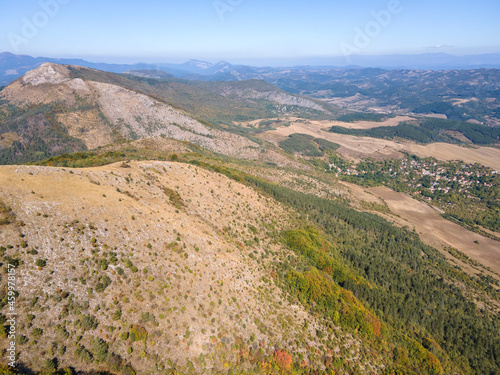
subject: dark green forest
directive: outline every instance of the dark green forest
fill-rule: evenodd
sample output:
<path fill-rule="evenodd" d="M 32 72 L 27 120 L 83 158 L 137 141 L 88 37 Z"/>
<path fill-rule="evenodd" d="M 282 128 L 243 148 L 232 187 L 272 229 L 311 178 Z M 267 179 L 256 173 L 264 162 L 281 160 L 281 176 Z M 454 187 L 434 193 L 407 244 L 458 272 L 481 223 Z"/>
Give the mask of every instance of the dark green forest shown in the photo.
<path fill-rule="evenodd" d="M 322 139 L 303 134 L 291 134 L 288 138 L 280 142 L 279 146 L 289 153 L 299 153 L 305 156 L 318 157 L 336 150 L 341 147 L 338 144 Z"/>
<path fill-rule="evenodd" d="M 0 108 L 0 134 L 5 133 L 15 133 L 19 138 L 11 143 L 13 144 L 0 148 L 0 165 L 13 164 L 18 164 L 44 160 L 54 155 L 86 150 L 88 149 L 82 141 L 69 135 L 67 129 L 56 120 L 56 115 L 66 110 L 65 106 L 58 103 L 50 105 L 35 105 L 22 108 L 9 105 Z"/>
<path fill-rule="evenodd" d="M 457 144 L 464 142 L 447 132 L 459 132 L 474 144 L 481 145 L 491 145 L 499 142 L 500 138 L 500 128 L 489 127 L 484 125 L 470 123 L 466 122 L 432 118 L 427 119 L 420 119 L 415 122 L 404 122 L 394 127 L 380 127 L 369 129 L 349 129 L 338 126 L 333 126 L 329 131 L 334 133 L 388 139 L 402 138 L 421 143 L 426 143 L 441 142 Z"/>
<path fill-rule="evenodd" d="M 417 342 L 443 362 L 443 367 L 452 362 L 462 368 L 466 373 L 487 374 L 498 374 L 500 370 L 500 318 L 495 314 L 480 310 L 473 302 L 467 299 L 456 285 L 457 281 L 475 284 L 469 277 L 452 268 L 436 250 L 422 243 L 416 234 L 393 226 L 378 216 L 353 210 L 340 203 L 297 192 L 261 181 L 253 177 L 246 177 L 249 183 L 271 195 L 279 201 L 304 213 L 304 219 L 320 229 L 331 243 L 331 247 L 316 246 L 317 251 L 327 251 L 322 255 L 340 259 L 368 282 L 360 282 L 354 278 L 326 271 L 324 267 L 311 255 L 305 254 L 309 264 L 308 270 L 323 269 L 323 276 L 333 281 L 367 304 L 381 319 L 394 328 L 390 335 L 407 350 L 408 363 L 401 363 L 400 373 L 436 373 L 423 368 L 417 368 L 415 358 L 411 358 L 411 350 L 404 343 L 407 337 Z M 296 276 L 297 269 L 292 264 L 284 266 L 283 277 L 290 279 L 290 290 L 296 293 L 300 277 Z M 314 299 L 314 290 L 306 289 L 305 301 L 326 304 Z M 325 304 L 323 315 L 330 317 L 330 308 Z"/>
<path fill-rule="evenodd" d="M 355 113 L 350 113 L 342 115 L 336 119 L 339 121 L 346 122 L 367 121 L 382 122 L 390 118 L 396 117 L 392 114 L 380 114 L 376 113 L 358 112 Z"/>

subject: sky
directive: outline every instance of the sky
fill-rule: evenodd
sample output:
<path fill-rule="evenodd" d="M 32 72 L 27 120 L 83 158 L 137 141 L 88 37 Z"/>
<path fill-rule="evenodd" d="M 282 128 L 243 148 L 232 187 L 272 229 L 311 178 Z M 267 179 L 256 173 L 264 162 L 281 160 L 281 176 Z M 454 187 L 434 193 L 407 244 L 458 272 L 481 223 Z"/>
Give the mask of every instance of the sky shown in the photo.
<path fill-rule="evenodd" d="M 82 58 L 95 62 L 134 63 L 182 62 L 191 59 L 213 61 L 224 60 L 234 63 L 268 64 L 314 57 L 324 58 L 354 54 L 371 55 L 432 53 L 440 52 L 459 55 L 500 52 L 500 1 L 496 0 L 358 0 L 311 0 L 307 1 L 285 0 L 119 0 L 0 0 L 0 51 L 35 56 L 73 58 Z"/>

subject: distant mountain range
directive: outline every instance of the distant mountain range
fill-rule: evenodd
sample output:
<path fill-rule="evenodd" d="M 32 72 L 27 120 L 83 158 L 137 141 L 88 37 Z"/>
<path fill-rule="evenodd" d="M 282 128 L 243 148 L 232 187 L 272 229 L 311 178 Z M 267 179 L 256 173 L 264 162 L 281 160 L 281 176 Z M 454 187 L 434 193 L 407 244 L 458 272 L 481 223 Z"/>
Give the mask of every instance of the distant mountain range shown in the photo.
<path fill-rule="evenodd" d="M 303 64 L 292 67 L 255 67 L 244 65 L 234 65 L 225 61 L 214 63 L 197 60 L 190 60 L 181 64 L 160 63 L 156 64 L 141 63 L 133 64 L 121 64 L 95 63 L 79 59 L 65 59 L 16 55 L 5 52 L 0 54 L 0 85 L 6 85 L 31 70 L 46 62 L 61 64 L 82 66 L 115 73 L 140 70 L 156 70 L 186 79 L 235 81 L 249 79 L 265 79 L 265 75 L 294 70 L 307 70 L 312 71 L 330 69 L 356 69 L 370 67 L 374 67 L 386 69 L 414 69 L 435 70 L 500 68 L 500 54 L 493 54 L 462 56 L 455 56 L 441 53 L 414 55 L 364 56 L 351 56 L 349 60 L 343 57 L 304 59 L 299 62 Z"/>
<path fill-rule="evenodd" d="M 9 164 L 43 159 L 66 152 L 89 150 L 126 140 L 136 140 L 154 137 L 165 137 L 190 143 L 211 151 L 230 156 L 257 160 L 263 157 L 259 144 L 244 137 L 253 134 L 258 130 L 236 126 L 235 121 L 246 121 L 283 116 L 331 119 L 336 115 L 337 107 L 312 98 L 289 94 L 266 82 L 257 80 L 222 82 L 189 81 L 178 78 L 166 81 L 100 71 L 83 67 L 50 63 L 45 63 L 2 89 L 0 93 L 0 164 Z"/>

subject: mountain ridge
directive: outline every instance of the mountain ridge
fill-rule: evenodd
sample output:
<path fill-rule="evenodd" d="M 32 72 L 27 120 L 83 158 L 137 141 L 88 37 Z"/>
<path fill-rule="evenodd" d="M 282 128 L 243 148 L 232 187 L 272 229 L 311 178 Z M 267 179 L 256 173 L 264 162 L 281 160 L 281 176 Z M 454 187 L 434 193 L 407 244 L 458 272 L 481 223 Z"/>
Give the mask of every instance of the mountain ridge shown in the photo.
<path fill-rule="evenodd" d="M 2 126 L 4 134 L 16 133 L 22 140 L 13 142 L 9 151 L 3 147 L 3 153 L 17 153 L 14 148 L 24 147 L 24 143 L 32 144 L 40 141 L 42 149 L 52 135 L 28 141 L 29 135 L 23 131 L 23 118 L 26 114 L 35 127 L 36 122 L 48 129 L 59 129 L 67 140 L 62 142 L 83 142 L 87 150 L 119 141 L 162 136 L 189 142 L 218 153 L 257 160 L 261 158 L 288 163 L 286 158 L 271 150 L 261 150 L 261 145 L 245 137 L 216 128 L 190 112 L 202 104 L 201 99 L 206 98 L 208 108 L 216 113 L 220 110 L 234 113 L 247 106 L 248 110 L 263 114 L 271 103 L 278 111 L 286 111 L 286 104 L 301 106 L 307 110 L 329 113 L 326 109 L 310 100 L 291 96 L 267 83 L 257 81 L 239 84 L 243 89 L 234 88 L 230 93 L 226 90 L 231 84 L 220 87 L 210 83 L 202 83 L 202 87 L 173 82 L 173 90 L 168 86 L 160 92 L 155 91 L 155 87 L 145 83 L 143 92 L 137 89 L 135 81 L 129 81 L 124 77 L 81 67 L 45 63 L 13 82 L 0 92 L 0 98 L 9 104 L 2 108 L 7 119 Z M 233 95 L 234 109 L 225 109 L 227 95 Z M 215 103 L 213 97 L 217 90 L 219 99 Z M 180 85 L 187 90 L 184 95 L 179 89 Z M 198 99 L 192 100 L 192 94 L 199 95 Z M 176 106 L 176 98 L 182 100 Z M 45 156 L 55 155 L 49 151 Z M 168 101 L 173 98 L 173 107 Z M 81 147 L 72 151 L 81 151 Z"/>
<path fill-rule="evenodd" d="M 292 63 L 284 61 L 277 64 L 282 69 L 273 66 L 263 67 L 257 67 L 239 64 L 232 64 L 225 61 L 214 63 L 198 60 L 190 60 L 184 63 L 177 64 L 167 63 L 146 63 L 124 64 L 102 63 L 91 62 L 80 59 L 71 59 L 40 57 L 34 57 L 27 55 L 15 55 L 9 52 L 1 52 L 0 57 L 0 86 L 5 85 L 45 62 L 50 62 L 68 65 L 77 65 L 117 73 L 133 70 L 160 70 L 182 78 L 224 79 L 237 80 L 242 79 L 257 78 L 257 72 L 266 73 L 290 69 L 298 70 L 306 68 L 314 70 L 362 68 L 377 67 L 390 70 L 395 69 L 414 69 L 437 70 L 494 68 L 500 68 L 499 60 L 500 54 L 491 54 L 456 56 L 440 53 L 431 53 L 416 55 L 357 56 L 351 56 L 349 61 L 342 57 L 320 58 L 305 59 Z M 252 73 L 249 77 L 248 73 Z"/>

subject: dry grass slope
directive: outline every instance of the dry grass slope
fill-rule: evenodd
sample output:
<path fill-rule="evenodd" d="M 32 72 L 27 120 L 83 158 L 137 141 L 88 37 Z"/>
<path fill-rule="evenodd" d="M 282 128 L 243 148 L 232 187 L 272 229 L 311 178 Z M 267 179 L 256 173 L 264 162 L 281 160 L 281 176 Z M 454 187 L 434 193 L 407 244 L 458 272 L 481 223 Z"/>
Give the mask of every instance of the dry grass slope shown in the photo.
<path fill-rule="evenodd" d="M 140 374 L 153 374 L 171 367 L 199 374 L 203 369 L 213 373 L 235 368 L 252 368 L 259 356 L 271 355 L 279 349 L 308 358 L 306 347 L 318 348 L 317 331 L 329 331 L 300 306 L 290 304 L 279 288 L 269 280 L 272 264 L 285 250 L 272 239 L 272 233 L 287 228 L 296 216 L 254 191 L 219 174 L 189 165 L 166 162 L 134 162 L 116 164 L 93 169 L 72 169 L 26 166 L 0 166 L 0 197 L 24 223 L 0 226 L 0 245 L 5 246 L 7 255 L 24 261 L 18 272 L 19 334 L 26 336 L 20 351 L 20 362 L 38 371 L 47 359 L 58 357 L 59 367 L 72 366 L 78 370 L 111 369 L 118 364 L 131 366 Z M 359 344 L 337 330 L 344 343 L 337 346 L 354 359 L 359 356 Z M 108 354 L 106 362 L 99 363 L 98 354 L 107 345 Z M 341 340 L 334 335 L 327 340 Z M 96 336 L 105 343 L 96 342 Z"/>

